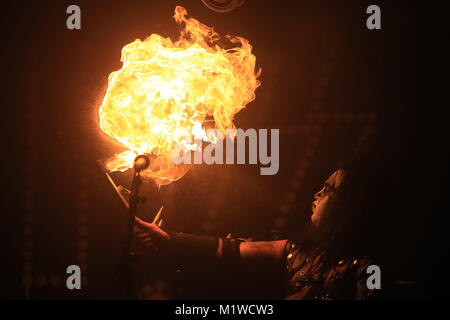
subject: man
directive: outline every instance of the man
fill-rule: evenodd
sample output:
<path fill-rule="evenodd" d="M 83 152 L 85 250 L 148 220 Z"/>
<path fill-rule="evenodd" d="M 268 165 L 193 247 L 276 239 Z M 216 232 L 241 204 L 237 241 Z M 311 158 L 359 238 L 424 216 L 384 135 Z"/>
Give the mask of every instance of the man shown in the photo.
<path fill-rule="evenodd" d="M 359 161 L 339 169 L 326 180 L 322 189 L 316 193 L 312 208 L 311 223 L 310 228 L 288 238 L 271 241 L 250 241 L 199 236 L 165 230 L 156 224 L 148 223 L 138 218 L 134 234 L 145 247 L 157 249 L 168 256 L 178 274 L 182 275 L 187 270 L 198 273 L 202 270 L 225 270 L 229 275 L 246 274 L 262 281 L 273 281 L 282 286 L 285 299 L 364 299 L 374 293 L 366 287 L 366 268 L 371 264 L 367 254 L 373 251 L 373 234 L 369 230 L 376 208 L 369 200 L 368 195 L 373 194 L 375 185 L 373 178 L 377 173 L 367 174 L 370 169 L 364 162 Z"/>

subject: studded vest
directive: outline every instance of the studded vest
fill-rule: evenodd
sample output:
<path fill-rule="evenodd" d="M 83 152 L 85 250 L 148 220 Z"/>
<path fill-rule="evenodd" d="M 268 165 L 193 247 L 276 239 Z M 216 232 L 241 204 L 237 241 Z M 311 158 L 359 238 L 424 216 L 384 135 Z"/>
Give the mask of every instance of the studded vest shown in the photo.
<path fill-rule="evenodd" d="M 303 246 L 301 242 L 292 241 L 288 241 L 285 248 L 286 295 L 286 299 L 291 300 L 303 299 L 312 300 L 358 299 L 367 299 L 372 292 L 366 286 L 367 273 L 366 275 L 366 269 L 370 264 L 368 257 L 351 259 L 338 259 L 332 262 L 325 262 L 324 255 L 324 250 L 319 247 L 310 249 Z"/>

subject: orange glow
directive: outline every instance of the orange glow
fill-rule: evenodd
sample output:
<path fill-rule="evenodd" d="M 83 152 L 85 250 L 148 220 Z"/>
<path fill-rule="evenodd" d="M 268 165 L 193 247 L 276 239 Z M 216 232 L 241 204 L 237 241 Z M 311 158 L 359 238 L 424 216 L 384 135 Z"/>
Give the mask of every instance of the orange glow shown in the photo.
<path fill-rule="evenodd" d="M 174 165 L 171 159 L 173 147 L 178 146 L 185 150 L 194 150 L 199 147 L 194 143 L 194 138 L 201 138 L 205 141 L 211 141 L 206 135 L 203 127 L 208 121 L 225 134 L 225 129 L 234 129 L 233 119 L 235 115 L 251 101 L 255 99 L 255 89 L 261 84 L 257 79 L 261 71 L 255 72 L 256 57 L 251 52 L 252 48 L 248 41 L 242 37 L 226 36 L 235 47 L 231 49 L 225 49 L 218 44 L 219 36 L 213 29 L 192 18 L 186 18 L 187 12 L 183 7 L 176 6 L 174 18 L 177 23 L 184 26 L 178 40 L 174 42 L 157 34 L 153 34 L 144 41 L 137 40 L 123 47 L 121 59 L 123 65 L 121 69 L 109 74 L 108 87 L 99 110 L 101 129 L 128 149 L 106 161 L 106 168 L 111 171 L 124 171 L 132 167 L 134 158 L 139 154 L 148 154 L 151 159 L 151 166 L 142 173 L 142 177 L 154 179 L 157 184 L 162 185 L 178 180 L 189 170 L 186 164 Z"/>

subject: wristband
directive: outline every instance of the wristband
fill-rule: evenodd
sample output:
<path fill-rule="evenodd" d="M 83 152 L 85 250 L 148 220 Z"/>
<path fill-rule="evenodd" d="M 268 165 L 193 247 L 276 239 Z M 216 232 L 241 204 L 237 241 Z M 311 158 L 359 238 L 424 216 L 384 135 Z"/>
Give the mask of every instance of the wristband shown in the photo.
<path fill-rule="evenodd" d="M 200 236 L 186 233 L 176 232 L 168 232 L 170 237 L 171 237 L 173 250 L 179 260 L 184 261 L 199 260 L 210 261 L 215 259 L 217 250 L 218 240 L 217 238 L 206 236 Z"/>
<path fill-rule="evenodd" d="M 223 244 L 222 245 L 222 254 L 220 258 L 223 262 L 228 264 L 231 266 L 237 265 L 239 263 L 240 259 L 240 245 L 241 241 L 236 239 L 221 239 Z"/>

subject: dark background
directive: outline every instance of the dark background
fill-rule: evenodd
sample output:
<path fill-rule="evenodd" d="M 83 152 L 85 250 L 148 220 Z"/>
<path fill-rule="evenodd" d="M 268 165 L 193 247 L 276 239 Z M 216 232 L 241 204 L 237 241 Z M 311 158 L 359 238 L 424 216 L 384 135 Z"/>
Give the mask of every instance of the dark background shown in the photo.
<path fill-rule="evenodd" d="M 389 278 L 407 283 L 409 289 L 394 297 L 440 297 L 446 277 L 436 269 L 442 261 L 442 240 L 436 238 L 430 248 L 426 241 L 443 225 L 439 215 L 444 209 L 432 209 L 437 202 L 425 196 L 433 176 L 432 167 L 446 174 L 446 163 L 442 160 L 447 138 L 436 131 L 440 127 L 438 119 L 446 119 L 446 110 L 437 99 L 442 83 L 438 83 L 441 35 L 438 28 L 440 7 L 437 2 L 417 4 L 407 1 L 248 1 L 234 12 L 223 14 L 212 12 L 199 1 L 2 1 L 2 85 L 4 188 L 2 206 L 2 262 L 1 297 L 20 299 L 106 299 L 119 297 L 113 270 L 120 251 L 120 241 L 126 229 L 124 209 L 95 162 L 122 150 L 99 130 L 97 111 L 106 88 L 108 74 L 121 67 L 120 52 L 122 47 L 138 38 L 143 39 L 153 33 L 175 38 L 180 30 L 172 18 L 175 5 L 184 5 L 190 16 L 215 29 L 220 35 L 233 34 L 249 39 L 262 72 L 255 100 L 235 117 L 238 128 L 280 128 L 280 170 L 276 176 L 259 176 L 259 165 L 195 166 L 181 180 L 159 189 L 151 182 L 142 188 L 149 201 L 140 208 L 140 216 L 149 220 L 163 203 L 167 227 L 173 230 L 220 236 L 247 237 L 273 230 L 292 230 L 308 219 L 313 195 L 336 166 L 374 135 L 379 135 L 399 160 L 394 164 L 397 184 L 379 192 L 395 192 L 396 198 L 387 209 L 398 232 L 391 251 L 385 254 L 392 260 Z M 141 258 L 137 272 L 139 297 L 152 298 L 167 296 L 165 283 L 153 281 L 146 269 L 159 262 Z M 83 271 L 83 291 L 70 291 L 65 288 L 66 266 L 79 264 Z M 382 30 L 366 29 L 366 7 L 378 3 L 382 13 Z M 66 8 L 72 4 L 81 6 L 82 30 L 68 30 Z M 245 298 L 271 297 L 265 292 L 258 295 L 254 289 L 240 288 Z M 127 187 L 130 182 L 130 173 L 113 175 L 117 182 Z M 431 153 L 420 150 L 421 145 L 432 147 Z M 433 165 L 425 164 L 432 157 Z"/>

